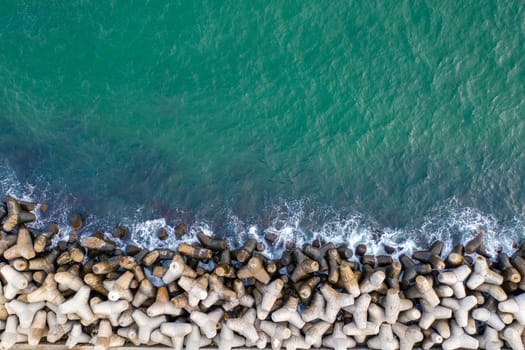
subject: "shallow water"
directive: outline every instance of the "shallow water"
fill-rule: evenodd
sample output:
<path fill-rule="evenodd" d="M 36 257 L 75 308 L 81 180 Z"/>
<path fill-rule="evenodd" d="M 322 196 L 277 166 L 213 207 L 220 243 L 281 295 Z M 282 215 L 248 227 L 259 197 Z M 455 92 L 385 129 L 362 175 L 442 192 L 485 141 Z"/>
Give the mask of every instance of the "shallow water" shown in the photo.
<path fill-rule="evenodd" d="M 377 6 L 361 3 L 271 3 L 159 2 L 40 2 L 10 1 L 0 4 L 0 151 L 3 190 L 53 203 L 49 216 L 66 217 L 70 211 L 82 211 L 95 224 L 109 228 L 123 221 L 143 237 L 151 238 L 151 223 L 173 225 L 181 221 L 231 238 L 263 232 L 268 227 L 298 240 L 318 235 L 352 241 L 369 240 L 379 229 L 396 242 L 425 241 L 427 235 L 456 241 L 481 225 L 502 244 L 523 235 L 525 147 L 525 45 L 524 3 L 520 1 L 387 3 Z"/>

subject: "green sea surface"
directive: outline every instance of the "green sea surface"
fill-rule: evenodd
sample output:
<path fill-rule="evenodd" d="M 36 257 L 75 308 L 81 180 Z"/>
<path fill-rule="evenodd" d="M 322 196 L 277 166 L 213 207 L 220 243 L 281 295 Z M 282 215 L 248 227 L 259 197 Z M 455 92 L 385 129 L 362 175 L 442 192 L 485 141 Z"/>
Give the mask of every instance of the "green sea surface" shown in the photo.
<path fill-rule="evenodd" d="M 525 208 L 525 1 L 87 1 L 1 1 L 0 6 L 0 159 L 4 165 L 4 188 L 10 175 L 52 202 L 67 201 L 71 207 L 116 223 L 118 217 L 132 217 L 139 209 L 144 217 L 203 218 L 213 223 L 227 213 L 246 223 L 254 222 L 263 228 L 279 210 L 314 212 L 353 213 L 370 218 L 380 226 L 399 227 L 417 226 L 441 207 L 454 203 L 459 208 L 470 208 L 503 221 L 523 216 Z M 323 215 L 315 215 L 312 220 L 322 220 Z"/>

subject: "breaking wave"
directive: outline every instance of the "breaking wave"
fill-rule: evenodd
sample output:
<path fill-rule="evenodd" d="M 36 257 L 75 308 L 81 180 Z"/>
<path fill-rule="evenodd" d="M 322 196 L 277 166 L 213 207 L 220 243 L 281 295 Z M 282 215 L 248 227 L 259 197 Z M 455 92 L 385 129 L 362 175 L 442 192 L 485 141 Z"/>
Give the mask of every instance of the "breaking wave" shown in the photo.
<path fill-rule="evenodd" d="M 317 207 L 307 200 L 284 201 L 263 208 L 260 217 L 246 219 L 238 216 L 229 209 L 223 210 L 218 221 L 195 217 L 187 224 L 187 233 L 181 240 L 175 237 L 175 225 L 163 217 L 145 218 L 144 210 L 137 208 L 127 217 L 122 218 L 89 216 L 85 217 L 81 235 L 89 234 L 96 230 L 101 230 L 109 236 L 112 230 L 117 224 L 126 226 L 130 232 L 125 241 L 116 240 L 123 246 L 128 241 L 148 249 L 159 248 L 176 248 L 179 243 L 193 241 L 196 235 L 200 231 L 227 239 L 231 247 L 237 247 L 248 238 L 255 238 L 268 244 L 263 238 L 268 231 L 277 234 L 278 238 L 272 246 L 267 246 L 267 254 L 276 256 L 284 249 L 286 242 L 294 242 L 297 247 L 317 239 L 324 242 L 345 243 L 351 247 L 364 243 L 371 254 L 385 254 L 385 246 L 397 248 L 394 255 L 411 252 L 416 249 L 428 247 L 432 241 L 441 240 L 445 243 L 445 251 L 450 250 L 456 243 L 468 241 L 479 229 L 484 231 L 487 250 L 492 253 L 501 250 L 509 252 L 515 243 L 525 237 L 525 217 L 516 217 L 509 221 L 503 222 L 496 217 L 474 208 L 463 206 L 453 197 L 444 203 L 440 203 L 416 224 L 408 227 L 396 228 L 381 225 L 372 218 L 353 212 L 342 213 L 333 208 Z M 74 196 L 66 191 L 62 193 L 49 193 L 45 182 L 36 184 L 22 183 L 11 168 L 5 163 L 0 165 L 0 193 L 11 195 L 23 200 L 39 203 L 35 211 L 38 220 L 31 225 L 38 228 L 43 227 L 50 221 L 56 222 L 60 227 L 60 232 L 55 241 L 67 238 L 71 230 L 68 224 L 68 216 L 75 211 Z M 168 231 L 168 239 L 160 240 L 157 236 L 157 232 L 161 227 Z M 45 211 L 40 206 L 44 203 L 49 204 L 49 209 Z"/>

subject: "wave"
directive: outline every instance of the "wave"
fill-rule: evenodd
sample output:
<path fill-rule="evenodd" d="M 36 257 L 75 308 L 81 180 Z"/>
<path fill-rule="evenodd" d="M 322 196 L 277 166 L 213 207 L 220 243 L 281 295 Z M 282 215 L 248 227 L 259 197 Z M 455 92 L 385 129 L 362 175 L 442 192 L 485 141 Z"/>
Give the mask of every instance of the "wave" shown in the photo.
<path fill-rule="evenodd" d="M 307 199 L 288 201 L 284 200 L 269 205 L 261 211 L 261 216 L 252 218 L 241 218 L 230 209 L 224 209 L 218 216 L 221 220 L 195 217 L 187 226 L 187 233 L 181 240 L 175 237 L 175 226 L 164 217 L 146 218 L 142 207 L 134 208 L 131 214 L 122 218 L 93 216 L 85 217 L 85 224 L 80 233 L 86 235 L 98 230 L 110 236 L 113 228 L 118 224 L 128 228 L 130 234 L 123 240 L 116 240 L 122 246 L 129 242 L 148 249 L 161 248 L 176 248 L 179 243 L 195 241 L 196 234 L 200 231 L 227 239 L 230 246 L 236 248 L 249 238 L 254 238 L 266 244 L 266 252 L 271 256 L 279 256 L 287 242 L 293 242 L 299 247 L 314 240 L 325 242 L 344 243 L 351 247 L 365 243 L 370 254 L 385 254 L 385 247 L 396 247 L 395 256 L 428 247 L 434 240 L 442 240 L 445 244 L 445 253 L 458 243 L 464 243 L 480 230 L 485 231 L 485 241 L 488 251 L 493 254 L 499 251 L 510 252 L 515 244 L 525 237 L 525 216 L 520 216 L 504 222 L 496 217 L 474 208 L 464 206 L 454 197 L 447 201 L 436 205 L 418 224 L 401 228 L 393 228 L 381 225 L 372 218 L 356 212 L 341 212 L 333 208 L 317 206 Z M 6 162 L 0 165 L 0 192 L 24 200 L 39 203 L 35 211 L 37 219 L 33 226 L 38 228 L 55 221 L 61 229 L 55 239 L 55 243 L 68 237 L 71 231 L 68 221 L 69 215 L 75 211 L 74 196 L 68 193 L 66 189 L 61 193 L 50 193 L 45 182 L 39 180 L 37 185 L 21 182 Z M 263 238 L 267 232 L 275 233 L 278 238 L 271 247 Z M 156 236 L 160 227 L 168 231 L 168 239 L 162 241 Z M 40 209 L 42 203 L 50 203 L 49 209 L 43 213 Z"/>

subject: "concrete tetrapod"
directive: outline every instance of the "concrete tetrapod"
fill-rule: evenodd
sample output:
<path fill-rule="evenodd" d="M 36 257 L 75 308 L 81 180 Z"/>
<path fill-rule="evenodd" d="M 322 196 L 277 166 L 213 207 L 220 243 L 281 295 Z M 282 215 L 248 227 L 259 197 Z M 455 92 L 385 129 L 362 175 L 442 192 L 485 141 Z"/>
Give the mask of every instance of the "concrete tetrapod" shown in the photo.
<path fill-rule="evenodd" d="M 12 260 L 16 258 L 21 257 L 27 260 L 33 259 L 36 255 L 34 250 L 33 243 L 30 232 L 24 227 L 22 227 L 18 230 L 17 237 L 17 241 L 15 245 L 5 250 L 3 254 L 6 260 Z"/>
<path fill-rule="evenodd" d="M 180 277 L 178 281 L 178 285 L 187 292 L 187 294 L 189 305 L 193 307 L 198 305 L 200 301 L 206 299 L 207 295 L 208 279 L 208 275 L 204 275 L 197 279 L 192 279 L 185 276 Z"/>
<path fill-rule="evenodd" d="M 457 324 L 455 320 L 450 321 L 451 332 L 451 336 L 442 343 L 443 350 L 468 349 L 477 349 L 479 346 L 479 341 L 475 338 L 465 333 L 463 329 Z"/>
<path fill-rule="evenodd" d="M 146 312 L 149 317 L 153 317 L 163 315 L 178 316 L 182 314 L 182 309 L 177 307 L 171 303 L 168 291 L 166 287 L 163 286 L 158 288 L 156 297 L 155 302 L 148 308 Z"/>
<path fill-rule="evenodd" d="M 416 326 L 407 326 L 403 324 L 399 323 L 392 324 L 392 329 L 395 334 L 399 338 L 399 342 L 400 350 L 412 350 L 416 343 L 423 341 L 424 337 L 422 332 L 420 328 Z"/>
<path fill-rule="evenodd" d="M 245 338 L 247 342 L 255 343 L 258 340 L 259 336 L 254 324 L 256 319 L 256 310 L 251 308 L 247 310 L 241 318 L 229 319 L 226 322 L 227 326 L 232 330 Z"/>
<path fill-rule="evenodd" d="M 131 303 L 133 299 L 133 295 L 130 289 L 130 284 L 134 277 L 133 273 L 129 271 L 125 271 L 117 280 L 113 281 L 107 280 L 103 281 L 103 286 L 108 292 L 108 299 L 111 301 L 116 301 L 120 299 L 126 300 Z"/>
<path fill-rule="evenodd" d="M 438 284 L 438 285 L 434 287 L 435 291 L 439 298 L 450 297 L 454 296 L 454 292 L 452 288 L 450 286 L 443 284 Z"/>
<path fill-rule="evenodd" d="M 276 323 L 268 321 L 261 321 L 260 328 L 270 337 L 270 341 L 272 350 L 279 350 L 282 346 L 284 340 L 288 339 L 291 335 L 291 330 L 285 326 L 285 323 Z"/>
<path fill-rule="evenodd" d="M 144 268 L 140 265 L 142 264 L 138 264 L 136 259 L 132 256 L 120 256 L 119 259 L 118 264 L 120 268 L 130 271 L 134 274 L 134 277 L 139 283 L 143 281 L 146 277 L 144 270 Z"/>
<path fill-rule="evenodd" d="M 295 297 L 290 296 L 284 305 L 279 309 L 272 312 L 271 317 L 272 321 L 277 322 L 288 322 L 292 325 L 298 328 L 302 328 L 305 323 L 301 317 L 301 316 L 297 310 L 299 299 Z"/>
<path fill-rule="evenodd" d="M 4 295 L 6 299 L 10 300 L 14 298 L 23 290 L 28 287 L 29 283 L 28 279 L 21 273 L 17 271 L 9 265 L 5 264 L 0 264 L 1 268 L 0 267 L 0 272 L 4 278 L 7 282 L 4 289 Z"/>
<path fill-rule="evenodd" d="M 124 338 L 121 337 L 113 333 L 110 323 L 106 320 L 101 320 L 99 324 L 98 330 L 96 336 L 92 337 L 90 343 L 94 344 L 93 350 L 106 350 L 110 348 L 124 345 Z"/>
<path fill-rule="evenodd" d="M 399 260 L 402 265 L 403 269 L 403 275 L 402 279 L 400 283 L 403 289 L 412 284 L 415 278 L 419 275 L 425 275 L 429 274 L 432 270 L 431 264 L 425 264 L 423 263 L 417 264 L 408 256 L 404 254 L 399 255 Z"/>
<path fill-rule="evenodd" d="M 121 258 L 120 256 L 114 256 L 96 263 L 92 266 L 92 270 L 94 274 L 101 275 L 106 275 L 117 270 L 120 266 L 120 262 Z"/>
<path fill-rule="evenodd" d="M 341 259 L 338 252 L 336 248 L 332 248 L 327 251 L 328 259 L 329 270 L 328 277 L 328 282 L 332 284 L 336 284 L 339 280 L 339 266 L 341 262 Z"/>
<path fill-rule="evenodd" d="M 382 324 L 380 327 L 379 333 L 377 336 L 370 338 L 367 342 L 367 346 L 373 349 L 390 350 L 394 350 L 399 348 L 399 342 L 394 336 L 392 329 L 392 325 L 388 324 Z"/>
<path fill-rule="evenodd" d="M 121 313 L 121 314 L 118 321 L 120 327 L 127 327 L 131 326 L 134 322 L 132 315 L 134 311 L 133 309 L 129 309 L 125 311 Z"/>
<path fill-rule="evenodd" d="M 499 266 L 502 271 L 502 275 L 505 281 L 507 281 L 516 284 L 520 283 L 522 278 L 519 270 L 514 267 L 509 258 L 507 254 L 500 252 L 498 255 L 498 262 Z"/>
<path fill-rule="evenodd" d="M 69 289 L 74 291 L 78 291 L 81 287 L 85 285 L 81 278 L 77 275 L 76 275 L 71 272 L 67 271 L 59 272 L 54 274 L 54 279 L 58 284 L 58 288 L 62 291 Z"/>
<path fill-rule="evenodd" d="M 344 308 L 344 310 L 352 314 L 353 321 L 358 329 L 365 329 L 367 325 L 368 321 L 368 310 L 372 297 L 368 294 L 362 294 L 355 300 L 354 304 Z"/>
<path fill-rule="evenodd" d="M 282 290 L 284 286 L 284 281 L 280 278 L 273 281 L 265 287 L 264 285 L 262 292 L 263 292 L 262 301 L 261 303 L 257 305 L 257 318 L 261 320 L 265 320 L 268 316 L 272 308 L 276 301 L 280 296 Z"/>
<path fill-rule="evenodd" d="M 136 308 L 140 307 L 147 300 L 155 296 L 155 288 L 149 279 L 146 278 L 141 281 L 138 289 L 135 293 L 131 304 Z"/>
<path fill-rule="evenodd" d="M 58 251 L 52 249 L 47 255 L 33 258 L 28 261 L 28 270 L 38 270 L 43 271 L 47 273 L 51 273 L 55 272 L 56 266 L 55 268 L 55 263 L 58 255 Z"/>
<path fill-rule="evenodd" d="M 195 311 L 200 311 L 200 307 L 198 305 L 196 306 L 190 306 L 189 303 L 187 293 L 183 293 L 183 294 L 176 295 L 175 297 L 171 298 L 170 302 L 172 303 L 174 307 L 181 309 L 183 309 L 190 314 Z"/>
<path fill-rule="evenodd" d="M 226 249 L 227 247 L 227 243 L 225 240 L 221 239 L 213 238 L 214 237 L 208 235 L 201 231 L 197 233 L 197 237 L 200 242 L 207 248 L 216 251 L 222 251 Z"/>
<path fill-rule="evenodd" d="M 443 337 L 433 330 L 428 330 L 430 331 L 423 331 L 425 336 L 425 338 L 421 346 L 423 350 L 429 350 L 435 346 L 433 345 L 437 345 L 442 344 L 443 341 Z"/>
<path fill-rule="evenodd" d="M 509 299 L 498 304 L 498 310 L 507 313 L 511 313 L 519 324 L 525 325 L 525 294 L 519 294 L 521 295 L 514 296 Z"/>
<path fill-rule="evenodd" d="M 220 253 L 219 260 L 216 264 L 214 272 L 217 276 L 229 278 L 234 278 L 236 277 L 235 270 L 232 265 L 231 262 L 231 253 L 229 249 L 225 249 Z"/>
<path fill-rule="evenodd" d="M 321 318 L 324 313 L 325 307 L 325 299 L 320 292 L 315 293 L 312 301 L 308 309 L 307 309 L 302 313 L 302 317 L 303 321 L 307 323 L 317 319 Z"/>
<path fill-rule="evenodd" d="M 22 210 L 17 200 L 10 196 L 7 196 L 3 198 L 7 208 L 7 216 L 2 227 L 4 231 L 9 232 L 13 231 L 16 227 L 23 223 L 30 222 L 36 220 L 36 216 L 32 213 L 28 211 Z"/>
<path fill-rule="evenodd" d="M 369 315 L 368 319 L 373 323 L 379 326 L 379 325 L 386 322 L 386 317 L 384 309 L 376 303 L 371 302 L 373 303 L 370 303 L 368 311 Z"/>
<path fill-rule="evenodd" d="M 431 306 L 436 306 L 440 304 L 440 300 L 436 292 L 432 287 L 432 286 L 427 278 L 421 275 L 420 275 L 415 278 L 415 289 L 411 289 L 416 291 L 415 295 L 407 292 L 407 297 L 411 297 L 414 296 L 420 298 L 424 300 Z"/>
<path fill-rule="evenodd" d="M 185 243 L 181 243 L 178 247 L 178 252 L 181 254 L 194 259 L 199 260 L 207 260 L 211 259 L 213 252 L 209 249 L 191 245 Z"/>
<path fill-rule="evenodd" d="M 461 266 L 448 270 L 450 271 L 443 271 L 439 272 L 438 277 L 438 282 L 451 286 L 454 292 L 455 297 L 461 299 L 466 296 L 465 285 L 465 280 L 468 278 L 472 271 L 469 266 L 465 265 L 459 265 Z"/>
<path fill-rule="evenodd" d="M 22 258 L 17 258 L 13 260 L 12 259 L 10 263 L 13 268 L 18 271 L 21 272 L 28 270 L 29 266 L 29 265 L 28 261 Z"/>
<path fill-rule="evenodd" d="M 466 285 L 469 289 L 474 290 L 483 283 L 487 283 L 497 285 L 501 285 L 503 282 L 503 276 L 494 271 L 490 269 L 486 260 L 483 256 L 477 256 L 474 263 L 474 271 L 467 280 Z"/>
<path fill-rule="evenodd" d="M 498 314 L 487 309 L 487 308 L 482 307 L 472 310 L 472 315 L 473 319 L 478 320 L 476 321 L 486 322 L 488 326 L 498 331 L 502 331 L 505 326 L 505 324 L 498 315 Z"/>
<path fill-rule="evenodd" d="M 318 262 L 319 266 L 319 271 L 324 272 L 328 272 L 328 277 L 334 272 L 330 270 L 330 266 L 327 260 L 332 260 L 336 265 L 340 260 L 339 253 L 332 242 L 330 242 L 325 244 L 320 247 L 315 246 L 311 244 L 307 244 L 303 245 L 302 250 L 307 256 L 314 260 Z M 337 283 L 338 278 L 335 278 L 336 279 L 329 283 Z M 335 268 L 336 272 L 337 274 L 337 268 Z M 328 279 L 330 282 L 330 277 Z"/>
<path fill-rule="evenodd" d="M 240 249 L 236 251 L 235 256 L 238 262 L 242 264 L 246 263 L 246 262 L 252 255 L 257 246 L 257 240 L 252 238 L 248 239 Z"/>
<path fill-rule="evenodd" d="M 496 329 L 490 327 L 486 327 L 486 328 L 483 334 L 484 335 L 479 336 L 478 339 L 480 347 L 486 350 L 499 350 L 504 346 L 504 342 L 499 338 L 498 332 Z"/>
<path fill-rule="evenodd" d="M 58 306 L 58 312 L 62 314 L 75 314 L 79 316 L 83 325 L 88 325 L 94 322 L 95 320 L 93 313 L 88 304 L 88 302 L 91 290 L 88 286 L 83 286 L 78 290 L 74 296 Z"/>
<path fill-rule="evenodd" d="M 237 279 L 233 281 L 233 289 L 236 294 L 235 299 L 229 302 L 223 303 L 223 309 L 228 311 L 239 305 L 250 308 L 254 305 L 254 299 L 251 295 L 247 294 L 244 286 L 242 280 Z"/>
<path fill-rule="evenodd" d="M 367 322 L 366 327 L 364 328 L 358 328 L 355 323 L 356 322 L 352 322 L 347 324 L 343 327 L 343 331 L 346 335 L 353 336 L 358 343 L 362 343 L 366 341 L 367 337 L 378 334 L 380 329 L 380 325 L 372 322 Z"/>
<path fill-rule="evenodd" d="M 57 321 L 57 315 L 51 311 L 47 313 L 47 318 L 48 330 L 46 338 L 46 341 L 50 343 L 54 343 L 70 332 L 74 322 L 68 321 L 63 324 L 59 324 Z"/>
<path fill-rule="evenodd" d="M 48 301 L 54 304 L 58 305 L 66 301 L 62 294 L 58 289 L 58 287 L 54 277 L 56 276 L 52 273 L 51 273 L 46 276 L 43 285 L 31 293 L 27 295 L 28 302 L 32 303 L 42 301 Z"/>
<path fill-rule="evenodd" d="M 81 241 L 80 245 L 84 248 L 95 251 L 106 252 L 113 252 L 115 248 L 115 243 L 96 237 L 84 237 Z"/>
<path fill-rule="evenodd" d="M 398 321 L 402 323 L 409 323 L 414 321 L 418 321 L 421 317 L 421 312 L 415 307 L 413 307 L 405 311 L 402 311 L 399 315 Z"/>
<path fill-rule="evenodd" d="M 504 301 L 508 299 L 508 297 L 504 290 L 501 286 L 496 285 L 492 284 L 484 283 L 480 285 L 474 290 L 484 293 L 485 293 L 491 296 L 498 301 Z"/>
<path fill-rule="evenodd" d="M 167 336 L 163 334 L 160 330 L 161 329 L 156 329 L 151 333 L 150 338 L 150 342 L 148 345 L 151 343 L 156 344 L 161 344 L 169 347 L 173 347 L 173 343 L 170 337 Z"/>
<path fill-rule="evenodd" d="M 387 266 L 385 271 L 386 277 L 385 282 L 388 288 L 400 289 L 400 283 L 399 279 L 402 271 L 402 267 L 401 263 L 395 261 L 393 262 Z"/>
<path fill-rule="evenodd" d="M 232 290 L 226 287 L 222 282 L 217 275 L 211 274 L 208 279 L 209 283 L 209 290 L 207 298 L 202 301 L 201 304 L 205 309 L 209 308 L 216 303 L 221 300 L 228 302 L 232 302 L 236 297 L 236 293 Z"/>
<path fill-rule="evenodd" d="M 477 305 L 477 300 L 475 296 L 471 295 L 459 300 L 452 298 L 443 298 L 441 302 L 442 305 L 449 308 L 453 311 L 455 321 L 459 327 L 466 327 L 468 323 L 468 319 L 469 311 Z"/>
<path fill-rule="evenodd" d="M 3 254 L 4 251 L 13 245 L 16 244 L 17 236 L 13 234 L 8 234 L 4 231 L 0 231 L 0 254 Z"/>
<path fill-rule="evenodd" d="M 465 332 L 466 333 L 474 336 L 478 334 L 477 329 L 476 322 L 473 318 L 469 316 L 468 319 L 467 326 L 463 328 Z"/>
<path fill-rule="evenodd" d="M 184 340 L 185 336 L 191 332 L 192 328 L 191 323 L 185 323 L 171 322 L 169 323 L 165 323 L 161 324 L 160 329 L 161 333 L 171 338 L 174 350 L 182 350 L 183 348 Z"/>
<path fill-rule="evenodd" d="M 413 302 L 410 300 L 405 298 L 401 298 L 399 289 L 390 288 L 387 291 L 386 295 L 383 299 L 383 305 L 385 312 L 385 321 L 390 324 L 394 324 L 397 322 L 400 312 L 408 310 L 413 307 Z"/>
<path fill-rule="evenodd" d="M 362 281 L 360 285 L 360 293 L 364 294 L 366 293 L 370 293 L 379 289 L 383 287 L 383 283 L 386 277 L 386 273 L 380 270 L 373 273 L 367 278 Z"/>
<path fill-rule="evenodd" d="M 316 288 L 319 283 L 320 283 L 321 279 L 319 276 L 314 276 L 300 282 L 296 287 L 298 293 L 301 300 L 302 301 L 307 304 L 308 303 L 313 292 Z"/>
<path fill-rule="evenodd" d="M 325 299 L 326 303 L 325 311 L 320 318 L 330 323 L 334 323 L 340 310 L 345 307 L 352 305 L 354 303 L 354 299 L 352 295 L 338 292 L 327 284 L 324 284 L 320 289 L 321 293 Z"/>
<path fill-rule="evenodd" d="M 0 342 L 0 350 L 7 350 L 11 348 L 14 344 L 27 341 L 27 337 L 21 334 L 17 331 L 18 323 L 18 318 L 14 315 L 12 315 L 7 318 L 5 329 L 0 336 L 1 341 Z"/>
<path fill-rule="evenodd" d="M 218 350 L 230 350 L 235 347 L 239 347 L 245 344 L 244 338 L 240 336 L 235 334 L 227 325 L 223 325 L 220 334 L 214 337 L 214 341 L 218 346 Z"/>
<path fill-rule="evenodd" d="M 192 324 L 192 330 L 189 334 L 189 335 L 185 337 L 185 349 L 188 350 L 198 350 L 202 347 L 209 345 L 212 341 L 213 340 L 206 337 L 201 335 L 199 327 L 195 324 Z"/>
<path fill-rule="evenodd" d="M 265 332 L 260 329 L 260 321 L 256 321 L 256 325 L 258 325 L 257 329 L 258 337 L 257 341 L 253 342 L 251 342 L 246 339 L 245 346 L 248 347 L 256 347 L 261 350 L 266 349 L 267 344 L 270 342 L 270 338 Z"/>
<path fill-rule="evenodd" d="M 179 254 L 175 254 L 165 274 L 162 279 L 165 284 L 168 284 L 177 280 L 182 276 L 183 276 L 185 272 L 187 273 L 191 270 L 185 263 L 183 257 Z M 191 271 L 189 276 L 186 277 L 196 277 L 191 275 L 195 272 Z"/>
<path fill-rule="evenodd" d="M 524 325 L 517 322 L 515 322 L 504 329 L 501 338 L 514 350 L 523 350 L 524 346 L 522 336 L 524 329 Z"/>
<path fill-rule="evenodd" d="M 420 319 L 418 324 L 422 329 L 426 330 L 431 327 L 435 320 L 444 319 L 450 319 L 452 316 L 452 309 L 439 305 L 434 307 L 428 304 L 425 300 L 421 300 L 421 305 L 423 312 Z"/>
<path fill-rule="evenodd" d="M 331 335 L 323 338 L 322 345 L 331 348 L 335 350 L 346 350 L 355 347 L 356 343 L 352 338 L 346 335 L 343 331 L 343 322 L 336 322 L 334 325 L 334 329 Z"/>
<path fill-rule="evenodd" d="M 57 305 L 47 302 L 46 301 L 46 306 L 55 316 L 56 322 L 61 325 L 65 324 L 71 317 L 71 320 L 78 320 L 80 319 L 77 314 L 72 314 L 68 315 L 64 313 L 60 312 L 59 307 L 61 305 Z M 49 324 L 49 319 L 48 322 Z"/>
<path fill-rule="evenodd" d="M 436 320 L 432 326 L 432 327 L 443 339 L 447 339 L 450 338 L 451 334 L 451 328 L 448 320 L 440 319 L 442 320 Z"/>
<path fill-rule="evenodd" d="M 324 321 L 320 321 L 316 323 L 311 323 L 307 324 L 304 328 L 305 339 L 306 343 L 310 346 L 319 347 L 322 345 L 322 338 L 323 336 L 331 325 L 329 322 Z"/>
<path fill-rule="evenodd" d="M 101 316 L 104 318 L 108 319 L 113 327 L 117 327 L 119 324 L 119 318 L 122 312 L 128 309 L 130 305 L 128 301 L 124 300 L 120 300 L 116 301 L 106 301 L 102 302 L 92 305 L 92 311 L 96 314 Z"/>
<path fill-rule="evenodd" d="M 510 325 L 515 319 L 515 318 L 512 313 L 508 313 L 502 312 L 499 310 L 496 311 L 501 320 L 507 325 Z"/>
<path fill-rule="evenodd" d="M 261 258 L 258 256 L 252 256 L 249 261 L 247 265 L 242 267 L 237 273 L 237 277 L 241 279 L 254 278 L 265 285 L 269 283 L 271 279 L 270 275 L 267 272 L 264 268 Z"/>
<path fill-rule="evenodd" d="M 91 337 L 83 332 L 81 324 L 77 323 L 75 323 L 72 327 L 71 331 L 65 344 L 68 349 L 72 349 L 78 345 L 76 344 L 85 344 L 89 342 L 91 338 Z"/>
<path fill-rule="evenodd" d="M 385 315 L 384 311 L 381 307 L 374 303 L 370 303 L 368 309 L 368 315 L 369 313 L 368 321 L 363 329 L 362 325 L 359 327 L 357 326 L 356 321 L 346 324 L 343 328 L 344 333 L 348 335 L 353 336 L 358 343 L 364 343 L 367 337 L 371 335 L 375 335 L 379 333 L 380 325 L 385 322 Z"/>
<path fill-rule="evenodd" d="M 309 349 L 311 345 L 306 342 L 305 338 L 301 333 L 301 331 L 297 328 L 292 326 L 290 330 L 291 330 L 291 335 L 288 339 L 284 340 L 283 345 L 284 346 L 286 350 L 308 349 Z"/>
<path fill-rule="evenodd" d="M 83 280 L 87 286 L 99 293 L 105 296 L 109 295 L 108 294 L 108 291 L 103 283 L 106 282 L 106 286 L 111 287 L 114 282 L 113 280 L 108 281 L 104 281 L 103 276 L 99 275 L 96 275 L 92 273 L 87 273 L 86 275 L 85 273 Z"/>
<path fill-rule="evenodd" d="M 203 334 L 209 339 L 211 339 L 215 337 L 217 333 L 217 326 L 224 314 L 224 312 L 222 309 L 218 308 L 206 314 L 202 312 L 197 311 L 190 313 L 190 319 L 197 325 L 198 325 Z"/>
<path fill-rule="evenodd" d="M 519 255 L 516 255 L 511 258 L 511 261 L 514 267 L 519 271 L 521 278 L 521 279 L 517 286 L 520 290 L 525 291 L 525 258 Z"/>
<path fill-rule="evenodd" d="M 355 298 L 357 298 L 361 293 L 359 284 L 355 275 L 348 261 L 342 261 L 339 267 L 339 278 L 344 290 Z"/>
<path fill-rule="evenodd" d="M 167 318 L 164 316 L 153 317 L 149 317 L 143 312 L 137 309 L 131 314 L 134 320 L 138 327 L 138 338 L 141 344 L 146 344 L 149 342 L 151 333 L 154 329 L 158 328 L 163 323 L 167 322 Z"/>
<path fill-rule="evenodd" d="M 118 328 L 117 333 L 120 336 L 126 339 L 132 343 L 136 346 L 138 346 L 141 344 L 139 339 L 138 338 L 138 330 L 135 326 L 131 326 L 131 327 L 122 328 Z M 171 341 L 168 337 L 168 346 L 172 347 Z M 153 340 L 153 334 L 155 331 L 150 335 L 151 340 Z"/>
<path fill-rule="evenodd" d="M 295 253 L 297 263 L 290 277 L 293 282 L 297 282 L 307 277 L 311 274 L 319 270 L 320 267 L 318 262 L 308 257 L 298 249 L 294 249 L 294 255 Z"/>
<path fill-rule="evenodd" d="M 46 324 L 47 322 L 47 312 L 43 310 L 39 310 L 35 315 L 32 322 L 30 327 L 26 331 L 28 345 L 33 346 L 37 346 L 40 342 L 42 338 L 46 336 L 47 330 Z M 21 331 L 20 325 L 17 331 Z"/>
<path fill-rule="evenodd" d="M 484 237 L 484 231 L 482 230 L 478 230 L 476 234 L 471 240 L 466 243 L 465 247 L 465 251 L 467 254 L 471 254 L 475 252 L 482 256 L 486 257 L 490 256 L 489 255 L 486 250 L 483 239 Z"/>
<path fill-rule="evenodd" d="M 7 310 L 10 315 L 16 314 L 20 324 L 20 328 L 29 328 L 37 311 L 41 310 L 45 306 L 45 302 L 29 303 L 25 303 L 18 300 L 13 300 L 5 304 Z"/>

